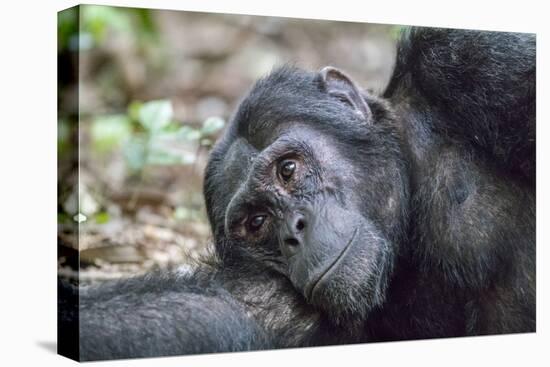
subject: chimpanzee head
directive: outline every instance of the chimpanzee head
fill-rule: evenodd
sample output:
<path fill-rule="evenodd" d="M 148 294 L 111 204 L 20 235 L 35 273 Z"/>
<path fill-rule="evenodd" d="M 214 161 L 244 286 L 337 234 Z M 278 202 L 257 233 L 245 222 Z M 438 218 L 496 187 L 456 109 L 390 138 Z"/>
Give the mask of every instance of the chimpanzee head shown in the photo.
<path fill-rule="evenodd" d="M 359 89 L 355 83 L 341 71 L 327 67 L 316 73 L 289 67 L 283 67 L 258 81 L 240 105 L 224 135 L 212 151 L 206 174 L 204 188 L 208 214 L 220 257 L 226 262 L 245 261 L 242 266 L 263 266 L 286 276 L 307 301 L 324 311 L 335 321 L 351 318 L 364 320 L 369 310 L 382 303 L 406 221 L 408 197 L 407 174 L 392 114 L 387 104 Z"/>

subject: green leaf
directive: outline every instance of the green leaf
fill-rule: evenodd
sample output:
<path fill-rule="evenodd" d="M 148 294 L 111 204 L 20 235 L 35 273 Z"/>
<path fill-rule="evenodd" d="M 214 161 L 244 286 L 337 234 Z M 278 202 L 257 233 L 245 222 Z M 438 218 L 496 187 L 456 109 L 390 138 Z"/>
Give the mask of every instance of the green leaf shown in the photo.
<path fill-rule="evenodd" d="M 82 30 L 91 33 L 97 43 L 101 43 L 105 38 L 109 30 L 121 33 L 132 33 L 133 29 L 131 19 L 127 11 L 108 6 L 94 5 L 81 5 L 81 26 Z"/>
<path fill-rule="evenodd" d="M 128 107 L 127 111 L 128 115 L 132 121 L 139 121 L 139 114 L 141 109 L 143 105 L 143 103 L 139 101 L 132 101 Z"/>
<path fill-rule="evenodd" d="M 94 215 L 95 222 L 98 224 L 104 224 L 106 223 L 110 220 L 110 216 L 108 212 L 102 211 L 103 212 L 99 212 Z"/>
<path fill-rule="evenodd" d="M 171 121 L 163 130 L 163 132 L 174 134 L 179 132 L 181 125 L 181 124 L 175 121 Z"/>
<path fill-rule="evenodd" d="M 171 102 L 167 100 L 159 100 L 155 101 L 151 101 L 143 104 L 139 111 L 139 121 L 145 129 L 152 133 L 155 133 L 161 130 L 168 125 L 171 121 L 173 113 Z"/>
<path fill-rule="evenodd" d="M 192 128 L 188 126 L 182 126 L 177 133 L 177 136 L 182 139 L 188 141 L 195 141 L 200 139 L 201 137 L 201 133 L 199 130 Z"/>
<path fill-rule="evenodd" d="M 180 155 L 175 154 L 160 149 L 152 150 L 147 158 L 147 164 L 152 165 L 176 165 L 182 163 L 182 159 Z"/>
<path fill-rule="evenodd" d="M 146 153 L 147 140 L 139 136 L 135 136 L 124 145 L 123 152 L 126 162 L 128 166 L 132 171 L 136 172 L 141 170 L 145 164 L 146 158 Z"/>
<path fill-rule="evenodd" d="M 201 131 L 202 135 L 209 135 L 213 134 L 217 132 L 223 128 L 225 124 L 225 122 L 222 118 L 218 117 L 211 117 L 204 121 Z"/>
<path fill-rule="evenodd" d="M 174 211 L 173 215 L 175 219 L 179 221 L 190 220 L 196 220 L 201 217 L 200 216 L 199 212 L 196 210 L 189 208 L 181 206 L 178 206 Z"/>
<path fill-rule="evenodd" d="M 107 152 L 112 150 L 129 139 L 131 132 L 130 120 L 124 115 L 113 115 L 100 117 L 93 120 L 91 128 L 91 136 L 94 148 L 100 152 Z"/>

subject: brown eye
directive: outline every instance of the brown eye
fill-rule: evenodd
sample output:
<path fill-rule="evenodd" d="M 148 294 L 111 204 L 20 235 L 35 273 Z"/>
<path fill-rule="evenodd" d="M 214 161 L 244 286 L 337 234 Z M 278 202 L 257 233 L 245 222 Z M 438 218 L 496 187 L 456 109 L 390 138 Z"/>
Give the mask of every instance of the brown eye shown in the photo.
<path fill-rule="evenodd" d="M 248 221 L 248 226 L 250 230 L 254 232 L 255 231 L 259 230 L 264 223 L 266 218 L 266 216 L 264 215 L 257 215 L 253 217 Z"/>
<path fill-rule="evenodd" d="M 288 182 L 292 177 L 294 173 L 296 168 L 296 164 L 295 161 L 289 160 L 286 160 L 282 161 L 279 167 L 279 174 L 283 181 Z"/>

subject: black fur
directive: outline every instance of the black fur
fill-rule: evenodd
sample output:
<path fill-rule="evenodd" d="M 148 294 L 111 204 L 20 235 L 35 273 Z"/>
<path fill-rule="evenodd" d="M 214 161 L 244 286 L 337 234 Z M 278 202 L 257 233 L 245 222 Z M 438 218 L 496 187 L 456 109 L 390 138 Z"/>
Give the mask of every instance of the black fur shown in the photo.
<path fill-rule="evenodd" d="M 534 185 L 535 175 L 536 57 L 536 39 L 534 34 L 427 28 L 413 28 L 404 35 L 404 39 L 399 46 L 397 61 L 393 77 L 384 95 L 386 98 L 400 96 L 415 100 L 415 110 L 430 114 L 437 113 L 439 118 L 424 119 L 424 125 L 445 138 L 474 146 L 478 153 L 485 152 L 496 159 L 503 167 L 512 171 L 515 175 L 522 174 Z"/>
<path fill-rule="evenodd" d="M 382 99 L 362 91 L 344 74 L 333 68 L 317 73 L 284 66 L 257 82 L 240 106 L 228 128 L 211 155 L 205 178 L 205 197 L 219 262 L 186 275 L 157 275 L 123 281 L 84 292 L 81 296 L 81 358 L 96 359 L 225 351 L 535 331 L 535 36 L 522 34 L 417 28 L 406 33 L 401 41 L 394 75 Z M 290 157 L 296 164 L 296 178 L 285 184 L 277 174 L 280 161 Z M 251 230 L 247 221 L 259 212 L 266 222 L 256 230 Z"/>
<path fill-rule="evenodd" d="M 339 328 L 332 327 L 322 316 L 297 295 L 286 279 L 272 272 L 265 271 L 251 261 L 240 268 L 228 267 L 222 268 L 221 264 L 212 263 L 214 255 L 206 263 L 190 272 L 155 272 L 142 276 L 110 282 L 101 285 L 76 288 L 64 282 L 59 282 L 60 335 L 70 339 L 58 340 L 60 353 L 81 361 L 178 355 L 185 354 L 228 352 L 329 344 L 328 340 L 339 340 L 343 343 L 351 340 L 345 330 L 337 331 L 338 337 L 330 334 Z M 78 331 L 73 335 L 66 332 L 76 326 Z M 76 303 L 71 295 L 80 296 Z"/>
<path fill-rule="evenodd" d="M 80 349 L 82 359 L 89 360 L 112 358 L 143 357 L 212 352 L 224 352 L 264 348 L 269 345 L 269 339 L 253 318 L 245 313 L 227 290 L 220 286 L 213 274 L 198 271 L 192 275 L 164 274 L 153 274 L 121 281 L 96 288 L 81 290 Z M 96 334 L 100 329 L 101 337 Z"/>

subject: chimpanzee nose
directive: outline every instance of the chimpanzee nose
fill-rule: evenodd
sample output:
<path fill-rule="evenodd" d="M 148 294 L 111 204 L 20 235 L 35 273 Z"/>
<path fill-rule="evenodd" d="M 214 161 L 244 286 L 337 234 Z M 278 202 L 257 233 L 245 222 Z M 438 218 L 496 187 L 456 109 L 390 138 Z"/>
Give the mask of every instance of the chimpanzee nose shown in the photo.
<path fill-rule="evenodd" d="M 291 254 L 295 253 L 295 252 L 299 246 L 303 245 L 304 239 L 304 234 L 307 224 L 306 218 L 303 213 L 297 212 L 293 212 L 286 217 L 282 223 L 280 236 L 281 246 L 284 253 Z"/>

